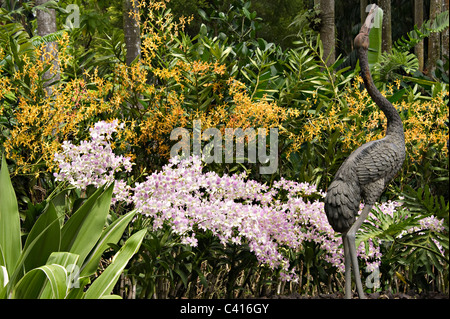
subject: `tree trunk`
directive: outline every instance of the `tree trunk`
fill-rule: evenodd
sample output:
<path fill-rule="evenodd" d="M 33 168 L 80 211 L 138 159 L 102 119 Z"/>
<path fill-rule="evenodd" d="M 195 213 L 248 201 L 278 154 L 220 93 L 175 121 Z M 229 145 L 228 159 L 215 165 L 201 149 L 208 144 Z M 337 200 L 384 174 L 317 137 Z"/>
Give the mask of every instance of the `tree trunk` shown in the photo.
<path fill-rule="evenodd" d="M 366 9 L 368 5 L 368 0 L 361 0 L 360 3 L 360 11 L 361 25 L 363 25 L 367 16 L 367 12 Z"/>
<path fill-rule="evenodd" d="M 428 39 L 428 51 L 427 70 L 429 76 L 433 76 L 436 66 L 437 61 L 440 57 L 440 33 L 432 32 Z M 442 0 L 430 0 L 430 15 L 429 19 L 433 21 L 441 11 L 441 4 Z"/>
<path fill-rule="evenodd" d="M 126 50 L 126 64 L 129 65 L 140 55 L 141 49 L 140 31 L 139 16 L 139 6 L 138 8 L 139 0 L 123 0 L 123 16 L 124 34 Z"/>
<path fill-rule="evenodd" d="M 414 3 L 414 24 L 419 28 L 422 26 L 423 22 L 424 9 L 424 5 L 423 0 L 415 0 Z M 424 65 L 424 42 L 422 39 L 415 47 L 415 53 L 418 59 L 419 63 L 419 71 L 423 73 Z"/>
<path fill-rule="evenodd" d="M 44 87 L 50 97 L 52 90 L 50 84 L 52 82 L 60 80 L 60 74 L 59 65 L 57 61 L 58 57 L 58 50 L 56 42 L 50 42 L 45 45 L 44 51 L 45 53 L 43 57 L 40 58 L 43 60 L 52 61 L 53 66 L 53 70 L 49 69 L 44 75 L 44 80 L 48 80 L 44 83 Z M 56 13 L 54 9 L 49 9 L 48 12 L 41 10 L 37 10 L 37 34 L 40 36 L 44 36 L 53 33 L 57 31 L 56 20 Z M 42 5 L 50 0 L 36 0 L 36 5 Z"/>
<path fill-rule="evenodd" d="M 441 40 L 442 46 L 442 57 L 445 62 L 444 57 L 445 56 L 449 57 L 449 28 L 446 29 L 446 30 L 442 32 L 442 42 Z M 445 0 L 444 2 L 443 0 L 443 5 L 442 12 L 449 10 L 449 0 Z"/>
<path fill-rule="evenodd" d="M 320 0 L 321 21 L 320 36 L 323 45 L 324 53 L 324 59 L 328 58 L 327 63 L 328 66 L 334 64 L 335 60 L 335 4 L 334 0 Z"/>
<path fill-rule="evenodd" d="M 383 11 L 382 33 L 382 52 L 386 52 L 384 51 L 390 52 L 392 49 L 392 37 L 391 16 L 391 0 L 380 0 L 379 5 Z"/>

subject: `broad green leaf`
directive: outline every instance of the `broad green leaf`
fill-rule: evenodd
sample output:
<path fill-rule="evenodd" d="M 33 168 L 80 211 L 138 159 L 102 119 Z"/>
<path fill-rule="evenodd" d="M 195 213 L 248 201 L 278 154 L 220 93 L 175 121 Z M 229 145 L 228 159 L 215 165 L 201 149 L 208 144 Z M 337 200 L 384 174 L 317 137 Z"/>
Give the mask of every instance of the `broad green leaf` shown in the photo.
<path fill-rule="evenodd" d="M 90 283 L 90 278 L 88 277 L 81 277 L 75 282 L 77 283 L 79 287 L 69 285 L 69 291 L 65 298 L 66 299 L 84 299 L 85 292 L 84 291 L 85 287 Z"/>
<path fill-rule="evenodd" d="M 60 235 L 60 228 L 56 211 L 53 203 L 50 202 L 46 210 L 38 219 L 31 230 L 24 245 L 24 250 L 27 250 L 30 245 L 33 241 L 36 241 L 34 247 L 30 251 L 25 261 L 24 260 L 25 272 L 45 264 L 51 253 L 59 250 L 61 233 Z"/>
<path fill-rule="evenodd" d="M 60 222 L 60 229 L 64 224 L 64 218 L 67 207 L 71 204 L 68 203 L 69 200 L 66 199 L 66 195 L 68 194 L 69 190 L 65 189 L 53 197 L 51 201 L 53 204 Z"/>
<path fill-rule="evenodd" d="M 403 80 L 406 81 L 410 81 L 418 84 L 422 86 L 429 87 L 433 87 L 433 86 L 438 84 L 439 82 L 418 78 L 407 76 L 403 76 Z"/>
<path fill-rule="evenodd" d="M 69 252 L 80 255 L 79 263 L 81 264 L 100 238 L 109 211 L 114 184 L 111 184 L 104 192 L 102 187 L 100 188 L 92 195 L 86 201 L 74 214 L 66 223 L 62 228 L 61 251 L 69 251 Z"/>
<path fill-rule="evenodd" d="M 17 299 L 45 299 L 49 298 L 54 299 L 61 299 L 65 297 L 67 290 L 67 286 L 66 284 L 67 280 L 66 271 L 64 267 L 60 265 L 53 264 L 51 265 L 45 265 L 32 270 L 25 274 L 17 284 L 13 291 L 12 298 Z M 49 288 L 45 288 L 47 284 Z"/>
<path fill-rule="evenodd" d="M 102 299 L 122 299 L 119 295 L 115 295 L 114 294 L 110 295 L 104 295 L 101 297 L 99 298 Z"/>
<path fill-rule="evenodd" d="M 122 236 L 125 229 L 136 213 L 136 210 L 133 210 L 115 221 L 104 230 L 96 246 L 89 256 L 86 260 L 82 268 L 81 275 L 86 276 L 92 275 L 96 271 L 102 255 L 105 250 L 109 248 L 109 244 L 115 244 L 119 241 Z"/>
<path fill-rule="evenodd" d="M 188 277 L 185 273 L 185 272 L 180 269 L 178 267 L 174 269 L 174 272 L 178 274 L 182 281 L 184 285 L 184 287 L 186 287 L 187 289 L 188 283 Z"/>
<path fill-rule="evenodd" d="M 398 91 L 387 99 L 392 103 L 395 103 L 402 99 L 403 95 L 405 94 L 406 90 L 404 87 L 403 89 L 402 89 Z"/>
<path fill-rule="evenodd" d="M 379 61 L 381 55 L 382 45 L 382 30 L 383 10 L 380 8 L 378 8 L 374 18 L 374 25 L 371 29 L 369 35 L 369 39 L 368 60 L 370 66 L 371 66 Z"/>
<path fill-rule="evenodd" d="M 0 249 L 2 253 L 2 258 L 0 258 L 0 265 L 5 266 L 9 274 L 12 274 L 22 251 L 20 224 L 20 220 L 17 201 L 13 187 L 10 178 L 6 161 L 4 156 L 2 156 L 2 160 L 0 172 Z"/>
<path fill-rule="evenodd" d="M 61 230 L 61 250 L 69 250 L 75 240 L 80 227 L 81 227 L 84 220 L 91 210 L 95 204 L 97 199 L 101 195 L 104 190 L 104 187 L 99 187 L 90 197 L 81 203 L 79 207 L 77 206 L 75 213 L 71 217 L 64 225 Z"/>
<path fill-rule="evenodd" d="M 6 297 L 7 287 L 6 287 L 9 281 L 9 278 L 7 270 L 5 266 L 0 266 L 0 299 L 4 299 Z"/>
<path fill-rule="evenodd" d="M 0 266 L 0 288 L 2 288 L 6 286 L 9 280 L 8 273 L 5 266 Z"/>
<path fill-rule="evenodd" d="M 6 263 L 4 254 L 1 245 L 0 247 L 0 265 L 5 265 Z M 5 268 L 6 270 L 6 267 Z"/>
<path fill-rule="evenodd" d="M 85 298 L 90 299 L 97 299 L 110 294 L 113 288 L 127 264 L 128 262 L 138 250 L 146 233 L 146 228 L 133 235 L 126 241 L 124 245 L 114 257 L 112 262 L 98 278 L 93 283 L 86 292 Z"/>
<path fill-rule="evenodd" d="M 204 10 L 200 9 L 198 9 L 197 13 L 198 11 L 198 13 L 202 18 L 203 19 L 206 21 L 210 21 L 210 20 L 207 14 Z"/>
<path fill-rule="evenodd" d="M 76 264 L 79 258 L 79 256 L 75 254 L 67 252 L 53 252 L 49 257 L 46 263 L 48 265 L 53 264 L 57 264 L 62 266 L 66 268 L 66 269 L 71 265 Z"/>
<path fill-rule="evenodd" d="M 32 252 L 36 246 L 39 242 L 41 237 L 43 237 L 46 233 L 47 229 L 51 228 L 54 224 L 58 224 L 58 221 L 55 219 L 51 224 L 47 225 L 45 229 L 43 231 L 36 235 L 36 237 L 28 244 L 27 245 L 26 249 L 24 249 L 17 262 L 17 264 L 11 276 L 10 277 L 10 286 L 14 286 L 17 282 L 24 274 L 24 263 Z"/>
<path fill-rule="evenodd" d="M 66 281 L 67 289 L 78 290 L 84 291 L 83 290 L 85 286 L 81 284 L 82 282 L 80 275 L 80 269 L 77 263 L 79 256 L 68 252 L 53 252 L 50 256 L 47 262 L 48 265 L 55 264 L 62 266 L 66 269 Z"/>

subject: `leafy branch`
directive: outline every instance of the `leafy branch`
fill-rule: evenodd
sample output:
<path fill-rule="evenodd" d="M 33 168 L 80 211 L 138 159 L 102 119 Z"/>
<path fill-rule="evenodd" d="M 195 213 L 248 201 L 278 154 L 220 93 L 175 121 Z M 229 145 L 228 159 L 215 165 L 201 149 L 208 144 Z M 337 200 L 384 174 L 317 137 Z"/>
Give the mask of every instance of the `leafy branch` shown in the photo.
<path fill-rule="evenodd" d="M 394 47 L 395 48 L 401 51 L 409 51 L 417 44 L 425 38 L 430 36 L 433 33 L 439 33 L 449 28 L 449 10 L 438 14 L 434 20 L 429 20 L 423 23 L 421 27 L 414 26 L 414 30 L 410 31 L 407 35 L 407 39 L 403 36 L 395 42 Z"/>

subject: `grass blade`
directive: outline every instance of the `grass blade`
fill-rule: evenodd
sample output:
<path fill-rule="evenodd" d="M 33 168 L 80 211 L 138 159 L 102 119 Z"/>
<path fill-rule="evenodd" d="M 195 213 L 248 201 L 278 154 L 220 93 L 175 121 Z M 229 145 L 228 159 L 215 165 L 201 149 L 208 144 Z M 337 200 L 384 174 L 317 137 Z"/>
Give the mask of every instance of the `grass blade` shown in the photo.
<path fill-rule="evenodd" d="M 86 292 L 85 299 L 98 299 L 110 294 L 113 288 L 127 264 L 128 262 L 138 250 L 146 233 L 146 228 L 133 235 L 126 241 L 124 245 L 114 257 L 113 261 L 106 269 L 93 283 Z"/>
<path fill-rule="evenodd" d="M 115 244 L 119 241 L 122 236 L 125 229 L 136 213 L 136 210 L 133 210 L 115 221 L 104 230 L 96 246 L 89 256 L 86 260 L 82 268 L 81 272 L 81 276 L 88 276 L 94 274 L 97 269 L 102 255 L 104 251 L 108 248 L 110 243 Z"/>
<path fill-rule="evenodd" d="M 4 266 L 10 275 L 11 275 L 14 270 L 21 253 L 22 249 L 21 241 L 20 220 L 17 201 L 14 189 L 13 188 L 9 174 L 7 164 L 4 156 L 2 156 L 2 160 L 0 172 L 0 251 L 2 252 L 2 256 L 0 259 L 0 266 Z"/>
<path fill-rule="evenodd" d="M 109 211 L 114 183 L 107 188 L 103 192 L 103 188 L 99 188 L 75 213 L 62 228 L 61 250 L 70 252 L 80 256 L 79 263 L 83 263 L 86 257 L 95 245 L 100 237 Z"/>

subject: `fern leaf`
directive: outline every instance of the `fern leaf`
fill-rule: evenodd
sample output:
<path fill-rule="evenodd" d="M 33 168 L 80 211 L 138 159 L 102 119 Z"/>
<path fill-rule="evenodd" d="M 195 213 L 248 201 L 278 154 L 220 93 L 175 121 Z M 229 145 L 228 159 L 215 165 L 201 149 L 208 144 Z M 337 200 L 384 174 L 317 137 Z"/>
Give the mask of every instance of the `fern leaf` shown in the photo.
<path fill-rule="evenodd" d="M 48 43 L 57 41 L 61 39 L 63 34 L 65 31 L 63 30 L 62 30 L 43 36 L 34 36 L 31 40 L 34 47 L 37 47 L 41 45 L 42 44 L 46 44 Z"/>
<path fill-rule="evenodd" d="M 407 35 L 408 39 L 402 37 L 395 42 L 394 48 L 401 51 L 408 51 L 416 45 L 423 39 L 429 36 L 433 33 L 439 33 L 449 28 L 449 9 L 437 15 L 434 20 L 428 20 L 424 22 L 421 28 L 414 26 L 414 30 L 410 31 Z"/>

